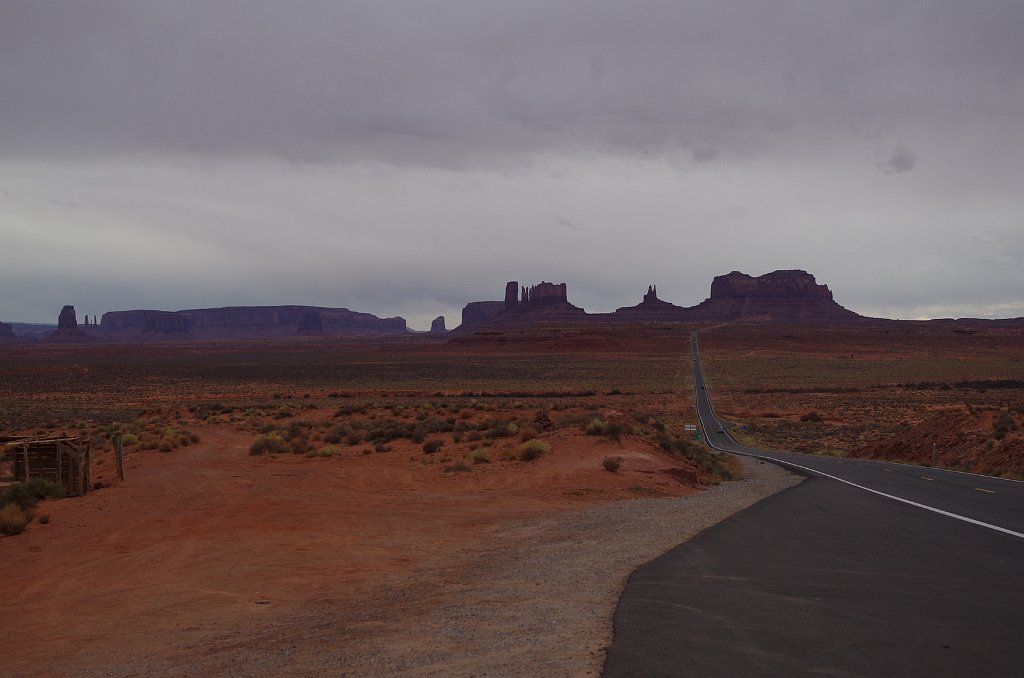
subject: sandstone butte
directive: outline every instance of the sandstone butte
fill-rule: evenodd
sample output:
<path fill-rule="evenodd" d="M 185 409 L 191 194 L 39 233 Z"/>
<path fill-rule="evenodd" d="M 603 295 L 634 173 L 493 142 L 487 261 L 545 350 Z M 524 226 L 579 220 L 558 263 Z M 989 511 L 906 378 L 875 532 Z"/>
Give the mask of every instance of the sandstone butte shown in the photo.
<path fill-rule="evenodd" d="M 588 313 L 568 300 L 567 283 L 542 282 L 528 287 L 509 280 L 502 301 L 473 301 L 463 306 L 461 323 L 454 332 L 463 334 L 496 325 L 557 321 L 712 322 L 845 323 L 879 319 L 867 318 L 837 304 L 830 289 L 804 270 L 780 270 L 755 277 L 736 271 L 713 278 L 709 297 L 696 306 L 682 307 L 659 298 L 656 286 L 651 285 L 638 304 L 607 313 Z M 73 305 L 63 307 L 57 328 L 47 340 L 74 342 L 98 339 L 104 341 L 241 339 L 310 335 L 391 335 L 411 332 L 402 317 L 383 318 L 347 309 L 291 305 L 287 306 L 245 306 L 174 311 L 148 310 L 113 311 L 103 314 L 101 322 L 78 326 Z M 1024 324 L 1024 317 L 989 321 L 962 318 L 958 322 Z M 0 323 L 0 342 L 19 339 L 9 326 Z M 430 334 L 448 333 L 442 315 L 433 321 Z"/>
<path fill-rule="evenodd" d="M 517 281 L 507 282 L 504 302 L 492 301 L 471 302 L 463 310 L 463 322 L 459 329 L 474 329 L 497 323 L 519 323 L 542 319 L 579 319 L 588 318 L 631 321 L 792 322 L 849 322 L 866 319 L 835 302 L 829 287 L 817 283 L 813 275 L 801 270 L 779 270 L 756 278 L 736 271 L 714 278 L 709 299 L 693 307 L 682 307 L 658 298 L 656 286 L 650 286 L 639 305 L 620 308 L 609 314 L 589 314 L 568 302 L 565 283 L 557 284 L 543 282 L 530 288 L 520 287 Z"/>

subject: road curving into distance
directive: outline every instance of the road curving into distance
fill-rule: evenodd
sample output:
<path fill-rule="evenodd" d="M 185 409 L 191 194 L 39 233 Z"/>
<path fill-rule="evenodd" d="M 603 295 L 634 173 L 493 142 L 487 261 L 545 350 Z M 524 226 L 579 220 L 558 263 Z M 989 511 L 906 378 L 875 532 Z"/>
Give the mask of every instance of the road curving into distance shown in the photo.
<path fill-rule="evenodd" d="M 808 477 L 802 484 L 773 496 L 705 531 L 635 571 L 628 580 L 614 616 L 614 640 L 607 652 L 604 677 L 647 676 L 876 676 L 939 677 L 1024 675 L 1024 483 L 906 465 L 758 450 L 742 447 L 728 434 L 729 424 L 718 419 L 708 398 L 694 338 L 692 346 L 697 409 L 709 443 L 716 448 L 787 466 Z"/>
<path fill-rule="evenodd" d="M 805 474 L 810 473 L 833 478 L 898 501 L 903 501 L 933 510 L 949 517 L 977 523 L 984 527 L 1024 538 L 1024 482 L 932 468 L 887 462 L 858 459 L 817 456 L 797 453 L 761 450 L 745 447 L 734 440 L 729 433 L 732 423 L 720 420 L 715 414 L 706 387 L 700 361 L 696 336 L 691 339 L 696 407 L 708 443 L 716 449 L 774 462 Z"/>

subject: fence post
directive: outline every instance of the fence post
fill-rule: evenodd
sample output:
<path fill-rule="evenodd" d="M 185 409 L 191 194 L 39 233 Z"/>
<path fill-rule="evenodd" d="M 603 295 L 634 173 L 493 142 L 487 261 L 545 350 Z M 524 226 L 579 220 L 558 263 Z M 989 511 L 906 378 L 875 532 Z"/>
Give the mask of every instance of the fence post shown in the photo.
<path fill-rule="evenodd" d="M 121 434 L 115 437 L 115 459 L 118 476 L 121 481 L 125 481 L 125 474 L 123 450 L 123 440 Z"/>

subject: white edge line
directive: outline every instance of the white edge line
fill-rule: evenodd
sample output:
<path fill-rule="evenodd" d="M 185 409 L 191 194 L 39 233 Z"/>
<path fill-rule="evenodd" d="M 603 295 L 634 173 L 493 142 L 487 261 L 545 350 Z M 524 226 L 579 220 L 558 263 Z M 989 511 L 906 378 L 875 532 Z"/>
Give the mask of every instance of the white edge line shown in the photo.
<path fill-rule="evenodd" d="M 821 471 L 790 462 L 763 455 L 750 455 L 758 458 L 797 468 L 822 476 L 829 478 L 871 493 L 939 514 L 1024 539 L 1024 534 L 1018 532 L 981 521 L 916 502 L 866 487 Z"/>
<path fill-rule="evenodd" d="M 820 471 L 791 462 L 760 454 L 737 452 L 716 447 L 711 440 L 706 440 L 710 446 L 721 451 L 748 456 L 773 462 L 778 464 L 795 467 L 857 488 L 868 492 L 929 511 L 1023 539 L 1024 534 L 1005 528 L 916 502 L 866 487 Z M 699 420 L 705 431 L 705 439 L 707 428 L 701 416 L 697 393 L 695 391 L 695 406 Z M 732 437 L 726 432 L 726 436 Z"/>

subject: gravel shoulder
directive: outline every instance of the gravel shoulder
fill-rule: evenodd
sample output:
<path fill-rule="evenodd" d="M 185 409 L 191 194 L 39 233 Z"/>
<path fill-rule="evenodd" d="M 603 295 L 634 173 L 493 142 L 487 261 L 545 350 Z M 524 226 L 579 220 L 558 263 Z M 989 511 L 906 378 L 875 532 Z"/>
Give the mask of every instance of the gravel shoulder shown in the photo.
<path fill-rule="evenodd" d="M 453 676 L 596 676 L 602 669 L 605 647 L 612 641 L 612 615 L 628 575 L 636 568 L 709 527 L 771 495 L 800 483 L 800 478 L 770 464 L 744 459 L 746 479 L 722 484 L 689 497 L 640 499 L 621 501 L 552 518 L 520 521 L 505 527 L 467 548 L 457 564 L 448 559 L 421 568 L 407 585 L 397 588 L 382 587 L 363 606 L 294 616 L 276 628 L 264 629 L 262 644 L 245 643 L 246 648 L 210 647 L 205 660 L 194 656 L 190 664 L 196 671 L 238 675 Z"/>

